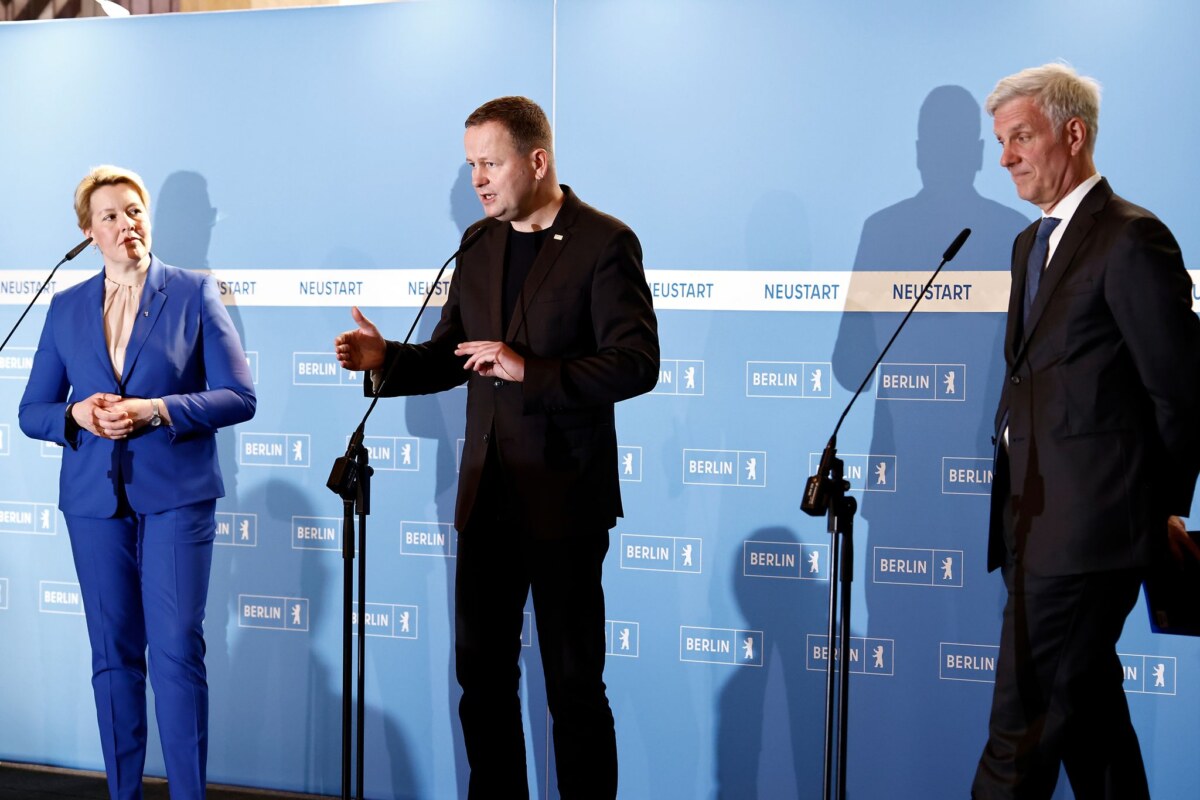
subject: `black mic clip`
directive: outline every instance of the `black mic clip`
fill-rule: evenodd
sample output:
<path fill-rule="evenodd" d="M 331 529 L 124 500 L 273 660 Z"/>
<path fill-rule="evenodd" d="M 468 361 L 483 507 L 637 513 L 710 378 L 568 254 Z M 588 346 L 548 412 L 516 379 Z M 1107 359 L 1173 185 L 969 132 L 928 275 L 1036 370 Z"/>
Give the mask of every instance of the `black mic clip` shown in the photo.
<path fill-rule="evenodd" d="M 345 454 L 335 460 L 326 484 L 327 488 L 337 494 L 345 500 L 352 501 L 356 499 L 356 495 L 360 471 L 360 453 L 363 449 L 364 429 L 360 426 L 352 435 Z M 368 477 L 373 473 L 373 468 L 366 466 L 366 473 Z"/>
<path fill-rule="evenodd" d="M 822 454 L 816 473 L 808 478 L 803 495 L 801 510 L 811 516 L 822 516 L 828 511 L 831 492 L 836 488 L 833 484 L 834 478 L 829 474 L 836 459 L 836 434 L 826 446 Z"/>

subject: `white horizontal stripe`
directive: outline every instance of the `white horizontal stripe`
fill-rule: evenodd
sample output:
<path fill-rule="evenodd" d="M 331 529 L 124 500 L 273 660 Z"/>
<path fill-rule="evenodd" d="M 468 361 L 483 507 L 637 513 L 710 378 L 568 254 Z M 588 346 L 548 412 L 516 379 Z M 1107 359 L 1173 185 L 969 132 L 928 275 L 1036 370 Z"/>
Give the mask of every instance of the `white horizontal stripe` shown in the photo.
<path fill-rule="evenodd" d="M 903 312 L 909 309 L 931 274 L 924 271 L 810 271 L 646 270 L 657 310 L 731 311 Z M 437 272 L 431 269 L 301 269 L 214 269 L 226 304 L 247 307 L 418 307 Z M 944 272 L 917 308 L 917 312 L 1004 312 L 1007 308 L 1011 274 L 1006 270 Z M 44 277 L 32 270 L 0 270 L 0 305 L 24 305 Z M 52 289 L 59 292 L 96 274 L 90 270 L 67 270 L 57 273 Z M 448 270 L 430 304 L 439 307 L 444 301 L 450 275 Z M 1193 288 L 1193 307 L 1200 312 L 1200 294 Z M 1200 270 L 1189 272 L 1194 284 L 1200 282 Z"/>

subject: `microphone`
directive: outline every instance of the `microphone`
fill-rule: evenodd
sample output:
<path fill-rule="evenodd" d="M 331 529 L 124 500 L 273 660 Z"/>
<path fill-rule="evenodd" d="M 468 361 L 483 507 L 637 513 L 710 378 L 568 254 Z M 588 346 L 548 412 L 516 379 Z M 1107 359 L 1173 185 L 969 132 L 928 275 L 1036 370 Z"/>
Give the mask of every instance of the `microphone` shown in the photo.
<path fill-rule="evenodd" d="M 59 263 L 59 265 L 67 261 L 71 261 L 77 256 L 93 241 L 92 237 L 87 237 L 67 253 Z"/>
<path fill-rule="evenodd" d="M 398 363 L 398 358 L 391 365 L 373 392 L 371 402 L 362 419 L 350 439 L 345 455 L 336 459 L 326 483 L 327 488 L 346 499 L 353 499 L 354 486 L 358 475 L 356 456 L 365 437 L 365 424 L 378 402 L 383 387 L 390 378 Z M 429 303 L 435 289 L 439 284 L 447 266 L 476 242 L 487 227 L 486 221 L 467 233 L 456 250 L 441 266 L 434 280 L 430 285 L 422 303 L 402 343 L 408 343 Z M 364 372 L 364 380 L 368 379 Z"/>
<path fill-rule="evenodd" d="M 434 289 L 439 283 L 448 264 L 468 249 L 476 241 L 487 226 L 481 223 L 478 227 L 468 233 L 463 239 L 458 249 L 443 263 L 434 280 L 430 285 L 422 304 L 410 327 L 403 341 L 404 345 L 408 343 L 432 296 Z M 390 375 L 392 370 L 388 370 L 384 382 Z M 382 387 L 383 381 L 379 386 Z"/>
<path fill-rule="evenodd" d="M 844 409 L 824 450 L 816 473 L 807 479 L 800 510 L 811 516 L 821 516 L 828 508 L 830 491 L 838 487 L 832 487 L 829 475 L 833 460 L 836 456 L 836 436 L 850 409 L 858 397 L 924 296 L 938 276 L 943 267 L 955 257 L 972 232 L 970 228 L 964 228 L 946 249 L 939 264 L 883 349 Z"/>
<path fill-rule="evenodd" d="M 965 227 L 958 235 L 945 251 L 942 257 L 942 263 L 938 269 L 943 265 L 951 261 L 957 254 L 971 233 L 971 229 Z"/>
<path fill-rule="evenodd" d="M 94 240 L 88 237 L 65 254 L 61 260 L 54 266 L 45 280 L 35 294 L 3 341 L 0 346 L 1 353 L 22 322 L 29 311 L 53 278 L 58 268 L 68 261 L 72 260 L 77 256 Z"/>

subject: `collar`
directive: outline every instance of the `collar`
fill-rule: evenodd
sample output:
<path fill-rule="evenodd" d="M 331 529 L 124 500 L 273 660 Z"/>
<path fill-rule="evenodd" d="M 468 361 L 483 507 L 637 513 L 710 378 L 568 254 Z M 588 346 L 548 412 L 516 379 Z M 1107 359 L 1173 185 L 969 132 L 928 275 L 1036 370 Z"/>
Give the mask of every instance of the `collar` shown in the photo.
<path fill-rule="evenodd" d="M 1048 242 L 1049 249 L 1047 259 L 1048 264 L 1079 206 L 1090 191 L 1101 181 L 1102 177 L 1099 173 L 1095 173 L 1080 184 L 1054 206 L 1050 213 L 1043 213 L 1042 218 L 1053 217 L 1061 220 L 1052 233 Z"/>

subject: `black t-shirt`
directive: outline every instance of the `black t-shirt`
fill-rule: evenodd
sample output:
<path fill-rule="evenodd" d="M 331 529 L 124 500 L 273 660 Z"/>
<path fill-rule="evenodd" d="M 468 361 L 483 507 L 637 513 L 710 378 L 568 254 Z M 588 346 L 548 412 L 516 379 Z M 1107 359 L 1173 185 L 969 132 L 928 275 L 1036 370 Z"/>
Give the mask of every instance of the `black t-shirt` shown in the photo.
<path fill-rule="evenodd" d="M 528 274 L 549 233 L 548 229 L 531 232 L 518 232 L 510 226 L 504 262 L 504 275 L 502 305 L 502 335 L 507 332 Z"/>

